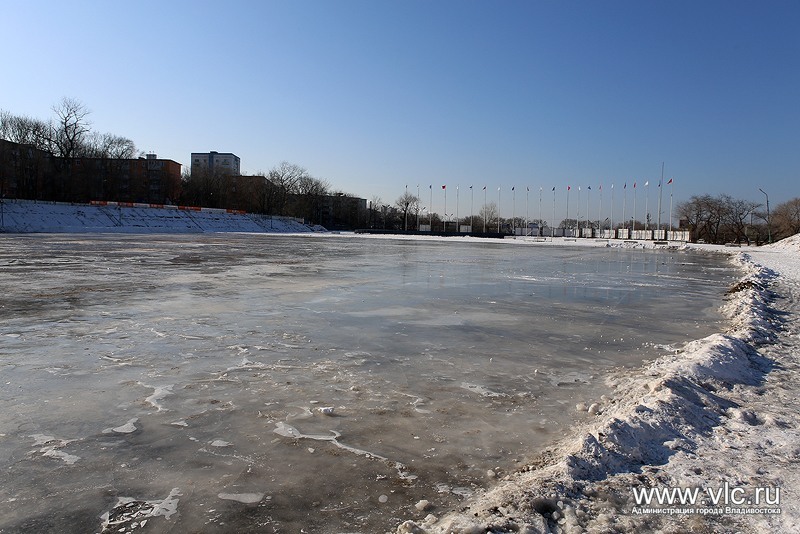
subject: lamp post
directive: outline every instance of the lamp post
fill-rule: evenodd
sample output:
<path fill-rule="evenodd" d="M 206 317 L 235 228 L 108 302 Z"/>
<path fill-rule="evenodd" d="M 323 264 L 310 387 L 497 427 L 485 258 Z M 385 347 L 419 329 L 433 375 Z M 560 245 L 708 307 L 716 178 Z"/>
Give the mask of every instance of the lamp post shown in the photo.
<path fill-rule="evenodd" d="M 419 230 L 420 216 L 420 186 L 418 183 L 417 188 L 416 209 L 416 228 L 418 232 Z"/>
<path fill-rule="evenodd" d="M 760 191 L 765 195 L 766 199 L 767 215 L 768 237 L 768 243 L 770 244 L 772 243 L 771 236 L 770 212 L 769 203 L 769 199 L 768 195 L 763 189 L 759 188 L 759 192 Z"/>

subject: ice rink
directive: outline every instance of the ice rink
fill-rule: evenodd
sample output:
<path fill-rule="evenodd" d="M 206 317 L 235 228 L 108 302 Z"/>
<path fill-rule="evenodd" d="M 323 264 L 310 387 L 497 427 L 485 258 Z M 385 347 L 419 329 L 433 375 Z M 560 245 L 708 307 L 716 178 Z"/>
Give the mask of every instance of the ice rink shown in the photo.
<path fill-rule="evenodd" d="M 724 257 L 688 251 L 519 247 L 487 242 L 431 242 L 349 237 L 224 234 L 111 236 L 99 235 L 1 235 L 0 363 L 4 409 L 0 419 L 0 463 L 5 477 L 0 492 L 0 530 L 28 532 L 119 532 L 133 528 L 213 532 L 243 531 L 378 532 L 392 530 L 401 520 L 456 508 L 463 500 L 519 467 L 591 414 L 593 404 L 607 392 L 606 379 L 719 329 L 721 297 L 738 272 Z"/>

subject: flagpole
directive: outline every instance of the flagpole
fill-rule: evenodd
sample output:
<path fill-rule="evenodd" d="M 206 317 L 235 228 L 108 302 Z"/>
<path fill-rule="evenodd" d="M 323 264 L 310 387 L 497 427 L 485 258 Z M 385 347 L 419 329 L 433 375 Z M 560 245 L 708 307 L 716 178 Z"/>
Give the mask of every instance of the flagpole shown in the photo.
<path fill-rule="evenodd" d="M 483 190 L 484 192 L 484 210 L 483 232 L 486 233 L 487 229 L 487 186 L 484 186 Z"/>
<path fill-rule="evenodd" d="M 474 212 L 474 190 L 472 185 L 470 186 L 471 198 L 470 220 L 470 231 L 473 231 L 472 228 Z"/>
<path fill-rule="evenodd" d="M 417 188 L 417 195 L 416 224 L 416 228 L 419 233 L 419 216 L 420 208 L 419 210 L 420 192 L 420 187 L 418 183 Z"/>
<path fill-rule="evenodd" d="M 614 230 L 614 184 L 611 184 L 611 225 L 609 228 L 611 231 L 611 238 L 614 239 L 617 237 L 617 233 Z"/>
<path fill-rule="evenodd" d="M 622 214 L 623 222 L 623 226 L 624 234 L 628 234 L 627 233 L 626 230 L 627 230 L 626 209 L 627 187 L 626 188 L 627 184 L 625 181 L 623 188 L 624 192 L 623 197 L 623 210 Z M 625 238 L 627 238 L 627 235 L 626 236 Z"/>
<path fill-rule="evenodd" d="M 500 199 L 501 187 L 498 187 L 498 202 L 497 217 L 498 233 L 502 232 L 501 231 L 500 224 L 501 226 L 500 219 Z"/>
<path fill-rule="evenodd" d="M 580 193 L 581 189 L 579 185 L 577 190 L 576 209 L 576 215 L 575 236 L 573 237 L 579 237 L 580 230 L 579 225 L 579 219 Z"/>
<path fill-rule="evenodd" d="M 515 186 L 512 186 L 512 235 L 516 235 L 515 228 Z"/>
<path fill-rule="evenodd" d="M 554 237 L 556 213 L 556 187 L 553 187 L 552 191 L 553 193 L 553 220 L 551 226 L 551 241 Z"/>
<path fill-rule="evenodd" d="M 432 183 L 429 187 L 430 193 L 429 217 L 429 222 L 430 230 L 428 231 L 433 231 L 432 223 L 433 205 L 432 196 L 433 198 L 432 191 Z"/>
<path fill-rule="evenodd" d="M 539 209 L 539 219 L 537 227 L 541 230 L 537 231 L 537 235 L 538 237 L 541 231 L 542 219 L 542 192 L 543 188 L 541 186 L 540 188 Z"/>
<path fill-rule="evenodd" d="M 408 230 L 407 226 L 408 204 L 408 187 L 406 183 L 405 188 L 405 196 L 404 203 L 405 201 L 404 218 L 404 229 L 403 227 L 404 232 Z"/>
<path fill-rule="evenodd" d="M 569 193 L 571 189 L 571 185 L 568 185 L 566 199 L 566 211 L 565 222 L 564 233 L 564 237 L 566 237 L 566 225 L 568 224 L 569 210 Z"/>
<path fill-rule="evenodd" d="M 457 194 L 457 198 L 456 217 L 456 233 L 460 233 L 459 209 L 459 186 L 458 183 L 456 189 Z"/>
<path fill-rule="evenodd" d="M 663 189 L 662 185 L 663 181 L 664 169 L 664 162 L 662 162 L 661 177 L 659 183 L 659 191 L 658 214 L 658 230 L 660 235 L 661 226 L 661 216 L 662 196 L 661 192 Z"/>
<path fill-rule="evenodd" d="M 600 184 L 599 189 L 599 199 L 598 216 L 597 223 L 598 233 L 598 237 L 602 236 L 601 235 L 601 227 L 600 223 L 602 210 L 602 184 Z"/>
<path fill-rule="evenodd" d="M 612 182 L 611 187 L 611 198 L 610 221 L 610 228 L 612 236 L 612 238 L 616 238 L 616 233 L 614 229 L 613 221 L 614 221 L 613 217 L 614 199 L 614 185 Z"/>
<path fill-rule="evenodd" d="M 671 186 L 670 197 L 670 222 L 669 231 L 672 231 L 672 224 L 673 202 L 673 192 L 674 184 L 673 182 L 674 178 L 671 178 L 669 182 Z"/>
<path fill-rule="evenodd" d="M 528 236 L 528 231 L 530 227 L 529 224 L 529 186 L 526 186 L 526 216 L 524 234 L 526 236 Z"/>
<path fill-rule="evenodd" d="M 446 232 L 447 214 L 446 203 L 446 184 L 442 186 L 444 193 L 444 211 L 443 230 L 445 234 Z"/>
<path fill-rule="evenodd" d="M 590 200 L 590 196 L 591 186 L 587 186 L 587 219 L 586 228 L 588 232 L 590 222 L 589 211 Z"/>
<path fill-rule="evenodd" d="M 637 187 L 636 189 L 637 184 L 635 180 L 633 186 L 634 199 L 633 212 L 634 210 L 632 227 L 634 234 L 636 231 L 636 222 L 637 214 L 636 207 Z"/>
<path fill-rule="evenodd" d="M 648 218 L 649 200 L 649 180 L 645 182 L 646 201 L 645 210 L 645 231 L 649 230 L 648 226 L 648 222 L 649 216 Z"/>

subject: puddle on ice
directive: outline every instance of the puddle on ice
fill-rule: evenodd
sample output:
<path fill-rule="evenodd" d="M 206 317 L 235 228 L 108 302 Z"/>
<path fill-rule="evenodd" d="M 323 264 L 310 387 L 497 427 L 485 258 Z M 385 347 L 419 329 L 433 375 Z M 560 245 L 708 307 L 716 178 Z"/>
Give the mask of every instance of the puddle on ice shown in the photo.
<path fill-rule="evenodd" d="M 603 377 L 619 366 L 633 366 L 717 329 L 716 307 L 734 273 L 720 258 L 669 251 L 537 248 L 485 243 L 434 243 L 351 238 L 236 235 L 201 236 L 1 236 L 0 269 L 6 284 L 0 299 L 2 399 L 8 408 L 0 414 L 0 532 L 241 531 L 386 532 L 403 519 L 441 513 L 515 469 L 592 412 L 589 408 L 607 391 Z M 203 261 L 173 261 L 189 252 Z"/>

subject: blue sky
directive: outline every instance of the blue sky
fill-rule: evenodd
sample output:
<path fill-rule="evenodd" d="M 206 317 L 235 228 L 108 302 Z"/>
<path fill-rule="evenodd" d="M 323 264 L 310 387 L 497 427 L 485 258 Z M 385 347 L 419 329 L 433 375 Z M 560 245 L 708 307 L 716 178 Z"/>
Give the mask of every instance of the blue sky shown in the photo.
<path fill-rule="evenodd" d="M 0 86 L 0 109 L 44 119 L 63 96 L 77 98 L 90 109 L 94 129 L 130 137 L 139 148 L 188 165 L 191 151 L 233 152 L 241 158 L 243 172 L 267 171 L 284 160 L 304 167 L 339 190 L 392 204 L 405 190 L 421 185 L 423 204 L 429 204 L 428 185 L 434 185 L 433 211 L 444 212 L 441 185 L 448 184 L 448 213 L 455 208 L 455 185 L 460 185 L 460 214 L 469 213 L 468 186 L 488 187 L 490 202 L 500 186 L 502 215 L 511 216 L 511 186 L 516 188 L 516 215 L 525 211 L 524 189 L 531 188 L 531 214 L 538 211 L 538 190 L 557 188 L 557 219 L 562 219 L 567 184 L 575 188 L 603 185 L 605 212 L 610 210 L 610 185 L 614 182 L 616 216 L 621 216 L 621 185 L 628 182 L 628 216 L 632 208 L 631 183 L 638 181 L 638 219 L 644 219 L 644 182 L 649 180 L 648 201 L 652 212 L 663 161 L 666 179 L 674 178 L 675 202 L 708 192 L 763 202 L 759 187 L 769 193 L 771 206 L 800 195 L 800 1 L 414 1 L 95 1 L 48 2 L 0 0 L 3 16 L 4 81 Z M 552 218 L 552 192 L 545 196 L 545 219 Z M 599 195 L 595 193 L 589 211 L 595 219 Z"/>

